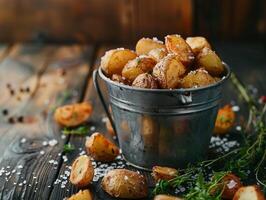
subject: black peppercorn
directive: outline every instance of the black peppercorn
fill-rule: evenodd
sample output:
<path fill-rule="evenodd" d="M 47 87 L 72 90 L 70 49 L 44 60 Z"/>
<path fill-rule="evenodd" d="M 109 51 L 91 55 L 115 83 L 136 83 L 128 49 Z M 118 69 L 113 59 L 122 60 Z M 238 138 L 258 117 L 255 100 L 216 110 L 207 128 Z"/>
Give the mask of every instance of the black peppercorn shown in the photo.
<path fill-rule="evenodd" d="M 12 95 L 12 97 L 15 93 L 16 92 L 12 89 L 10 89 L 10 95 Z"/>
<path fill-rule="evenodd" d="M 26 86 L 25 91 L 29 93 L 30 92 L 30 88 L 28 86 L 27 88 Z"/>
<path fill-rule="evenodd" d="M 20 116 L 17 118 L 18 122 L 23 123 L 24 119 L 24 117 L 22 116 Z"/>
<path fill-rule="evenodd" d="M 8 120 L 9 123 L 11 124 L 15 123 L 15 121 L 13 117 L 10 117 Z"/>
<path fill-rule="evenodd" d="M 8 111 L 9 110 L 5 109 L 2 111 L 3 115 L 8 115 Z"/>

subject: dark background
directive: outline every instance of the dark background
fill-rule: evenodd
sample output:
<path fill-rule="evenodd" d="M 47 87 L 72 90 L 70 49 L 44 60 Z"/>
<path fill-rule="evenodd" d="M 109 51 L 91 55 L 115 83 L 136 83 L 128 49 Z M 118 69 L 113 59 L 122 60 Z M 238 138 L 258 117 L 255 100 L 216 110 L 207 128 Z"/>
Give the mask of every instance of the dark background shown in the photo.
<path fill-rule="evenodd" d="M 88 43 L 94 42 L 123 43 L 135 42 L 139 38 L 145 36 L 156 36 L 160 38 L 169 33 L 178 33 L 184 36 L 193 35 L 202 35 L 207 37 L 212 40 L 265 41 L 266 25 L 266 0 L 154 0 L 0 0 L 0 42 L 6 42 L 10 43 L 19 42 L 38 42 L 40 41 L 52 43 L 69 43 L 73 42 Z"/>

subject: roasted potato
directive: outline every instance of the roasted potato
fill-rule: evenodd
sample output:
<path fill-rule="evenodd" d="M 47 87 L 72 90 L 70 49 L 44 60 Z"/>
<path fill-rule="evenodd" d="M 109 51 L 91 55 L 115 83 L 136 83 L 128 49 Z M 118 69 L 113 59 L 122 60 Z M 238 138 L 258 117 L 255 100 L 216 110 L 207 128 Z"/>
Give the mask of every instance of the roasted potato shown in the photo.
<path fill-rule="evenodd" d="M 113 81 L 123 84 L 127 84 L 125 85 L 129 84 L 126 80 L 125 78 L 120 75 L 117 74 L 113 74 L 111 78 Z"/>
<path fill-rule="evenodd" d="M 154 198 L 154 200 L 182 200 L 182 199 L 177 197 L 166 195 L 156 195 Z"/>
<path fill-rule="evenodd" d="M 231 129 L 234 124 L 235 120 L 235 114 L 233 110 L 232 109 L 231 105 L 225 105 L 225 106 L 219 109 L 216 120 L 215 124 L 214 133 L 220 135 L 222 135 L 228 133 L 230 129 Z"/>
<path fill-rule="evenodd" d="M 83 156 L 79 156 L 73 163 L 71 167 L 70 180 L 70 182 L 78 187 L 83 187 L 88 185 L 93 179 L 94 174 L 94 170 L 90 157 L 89 157 L 86 155 L 81 155 Z"/>
<path fill-rule="evenodd" d="M 206 47 L 204 47 L 201 52 L 200 52 L 196 58 L 196 64 L 199 68 L 203 68 L 207 70 L 212 76 L 220 76 L 224 71 L 224 66 L 221 60 L 215 52 L 210 49 Z"/>
<path fill-rule="evenodd" d="M 265 199 L 264 195 L 258 187 L 259 186 L 253 185 L 255 186 L 247 186 L 239 188 L 235 194 L 233 198 L 233 200 L 265 200 Z"/>
<path fill-rule="evenodd" d="M 93 200 L 93 196 L 89 190 L 90 189 L 85 189 L 87 190 L 81 190 L 77 193 L 73 195 L 69 198 L 66 200 Z"/>
<path fill-rule="evenodd" d="M 143 38 L 139 40 L 136 45 L 136 53 L 139 55 L 147 55 L 150 51 L 154 49 L 159 49 L 157 48 L 162 49 L 160 48 L 166 49 L 165 46 L 162 41 L 157 40 L 159 39 L 153 38 L 154 39 L 147 38 Z"/>
<path fill-rule="evenodd" d="M 119 154 L 119 148 L 113 143 L 109 140 L 103 135 L 97 132 L 95 133 L 93 133 L 86 141 L 85 145 L 87 153 L 92 156 L 95 160 L 99 161 L 108 162 L 113 161 Z"/>
<path fill-rule="evenodd" d="M 177 88 L 180 84 L 182 76 L 184 76 L 184 75 L 186 71 L 186 67 L 181 63 L 176 55 L 169 55 L 164 58 L 158 63 L 155 66 L 152 73 L 153 75 L 157 80 L 160 88 L 165 88 L 172 89 Z"/>
<path fill-rule="evenodd" d="M 107 51 L 103 57 L 101 59 L 101 63 L 100 65 L 105 74 L 109 77 L 112 77 L 113 74 L 116 74 L 121 75 L 122 70 L 126 64 L 129 60 L 132 60 L 137 57 L 136 53 L 128 49 L 120 48 L 116 49 L 115 49 Z"/>
<path fill-rule="evenodd" d="M 180 35 L 167 35 L 165 38 L 165 44 L 168 51 L 168 52 L 176 54 L 183 65 L 188 66 L 190 66 L 195 58 L 193 52 L 191 48 L 186 42 Z"/>
<path fill-rule="evenodd" d="M 223 199 L 229 199 L 229 200 L 233 199 L 233 198 L 235 194 L 242 185 L 242 184 L 239 178 L 233 174 L 231 173 L 227 174 L 222 180 L 223 189 L 222 196 Z"/>
<path fill-rule="evenodd" d="M 186 40 L 187 43 L 191 48 L 194 54 L 196 55 L 205 47 L 209 48 L 210 50 L 211 48 L 211 47 L 207 40 L 205 39 L 207 38 L 201 37 L 197 36 L 199 37 L 187 37 Z"/>
<path fill-rule="evenodd" d="M 103 190 L 107 192 L 110 195 L 117 198 L 136 199 L 143 198 L 147 197 L 148 193 L 148 189 L 147 185 L 146 180 L 143 175 L 140 174 L 126 169 L 115 169 L 110 171 L 106 174 L 102 180 L 102 186 Z"/>
<path fill-rule="evenodd" d="M 147 56 L 139 56 L 133 60 L 129 61 L 125 66 L 122 71 L 122 76 L 124 77 L 130 82 L 134 81 L 137 76 L 143 73 L 152 71 L 154 66 L 156 65 L 156 61 L 152 58 Z"/>
<path fill-rule="evenodd" d="M 166 49 L 164 48 L 155 48 L 157 49 L 153 49 L 147 54 L 150 56 L 155 59 L 156 62 L 158 62 L 166 56 L 167 56 L 168 53 Z"/>
<path fill-rule="evenodd" d="M 147 73 L 143 73 L 143 74 L 138 75 L 135 79 L 132 84 L 132 86 L 142 88 L 147 88 L 154 89 L 158 88 L 158 86 L 157 82 L 153 76 Z"/>
<path fill-rule="evenodd" d="M 55 121 L 61 125 L 69 127 L 71 127 L 79 125 L 83 123 L 91 116 L 92 112 L 92 106 L 91 104 L 87 102 L 82 102 L 84 103 L 79 103 L 68 105 L 63 106 L 56 109 L 54 115 L 54 117 Z"/>
<path fill-rule="evenodd" d="M 158 166 L 154 166 L 152 169 L 152 175 L 155 181 L 158 182 L 160 180 L 170 180 L 174 178 L 178 175 L 178 171 L 176 169 L 167 167 Z"/>
<path fill-rule="evenodd" d="M 182 79 L 180 87 L 185 88 L 191 88 L 196 87 L 194 88 L 206 86 L 211 84 L 215 83 L 215 79 L 210 75 L 209 74 L 206 70 L 202 69 L 197 69 L 199 70 L 192 71 L 189 73 Z"/>

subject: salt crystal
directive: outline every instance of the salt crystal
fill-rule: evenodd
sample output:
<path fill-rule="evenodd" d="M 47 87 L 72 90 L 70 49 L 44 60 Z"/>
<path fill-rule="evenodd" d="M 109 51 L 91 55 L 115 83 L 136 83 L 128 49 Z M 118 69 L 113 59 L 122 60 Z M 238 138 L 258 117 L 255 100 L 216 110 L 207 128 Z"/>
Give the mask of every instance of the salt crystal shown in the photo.
<path fill-rule="evenodd" d="M 40 154 L 43 155 L 45 154 L 45 151 L 41 150 L 43 151 L 40 151 Z"/>
<path fill-rule="evenodd" d="M 21 169 L 24 167 L 22 165 L 17 165 L 19 166 L 16 168 Z"/>
<path fill-rule="evenodd" d="M 67 162 L 68 160 L 67 156 L 66 155 L 62 155 L 64 156 L 62 157 L 64 162 Z"/>
<path fill-rule="evenodd" d="M 128 180 L 128 176 L 126 176 L 125 175 L 124 180 Z"/>
<path fill-rule="evenodd" d="M 234 188 L 237 184 L 238 183 L 233 180 L 230 180 L 230 181 L 227 185 L 228 188 L 230 189 Z"/>
<path fill-rule="evenodd" d="M 239 131 L 243 130 L 242 129 L 242 127 L 240 126 L 236 126 L 236 130 Z"/>
<path fill-rule="evenodd" d="M 22 138 L 20 142 L 23 143 L 27 142 L 26 141 L 26 138 Z"/>
<path fill-rule="evenodd" d="M 49 146 L 54 146 L 58 144 L 58 141 L 54 139 L 53 139 L 49 141 Z"/>
<path fill-rule="evenodd" d="M 96 127 L 95 126 L 91 126 L 90 129 L 90 131 L 95 131 L 96 129 Z"/>
<path fill-rule="evenodd" d="M 49 160 L 48 163 L 53 164 L 55 161 L 56 160 Z"/>
<path fill-rule="evenodd" d="M 43 146 L 47 146 L 48 144 L 48 142 L 47 141 L 43 141 L 42 144 Z"/>
<path fill-rule="evenodd" d="M 65 139 L 66 137 L 66 135 L 61 135 L 61 139 Z"/>
<path fill-rule="evenodd" d="M 103 117 L 102 119 L 102 123 L 103 121 L 104 123 L 108 121 L 109 119 L 107 117 Z"/>
<path fill-rule="evenodd" d="M 19 186 L 22 186 L 22 183 L 19 183 Z"/>
<path fill-rule="evenodd" d="M 23 182 L 24 186 L 26 184 L 26 180 L 24 180 Z"/>
<path fill-rule="evenodd" d="M 85 155 L 86 152 L 84 150 L 80 152 L 79 155 Z"/>
<path fill-rule="evenodd" d="M 240 109 L 240 107 L 238 106 L 233 106 L 232 109 L 234 112 L 238 112 Z"/>

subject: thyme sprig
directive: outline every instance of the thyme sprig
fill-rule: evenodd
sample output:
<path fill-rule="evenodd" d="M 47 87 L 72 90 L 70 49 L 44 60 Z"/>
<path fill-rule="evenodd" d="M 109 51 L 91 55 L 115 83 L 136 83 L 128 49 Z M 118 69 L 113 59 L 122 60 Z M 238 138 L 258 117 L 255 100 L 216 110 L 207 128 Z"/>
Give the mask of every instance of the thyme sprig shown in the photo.
<path fill-rule="evenodd" d="M 89 128 L 86 126 L 80 126 L 78 127 L 73 129 L 67 128 L 65 127 L 62 131 L 63 134 L 66 135 L 81 135 L 81 136 L 85 135 L 89 132 Z"/>

